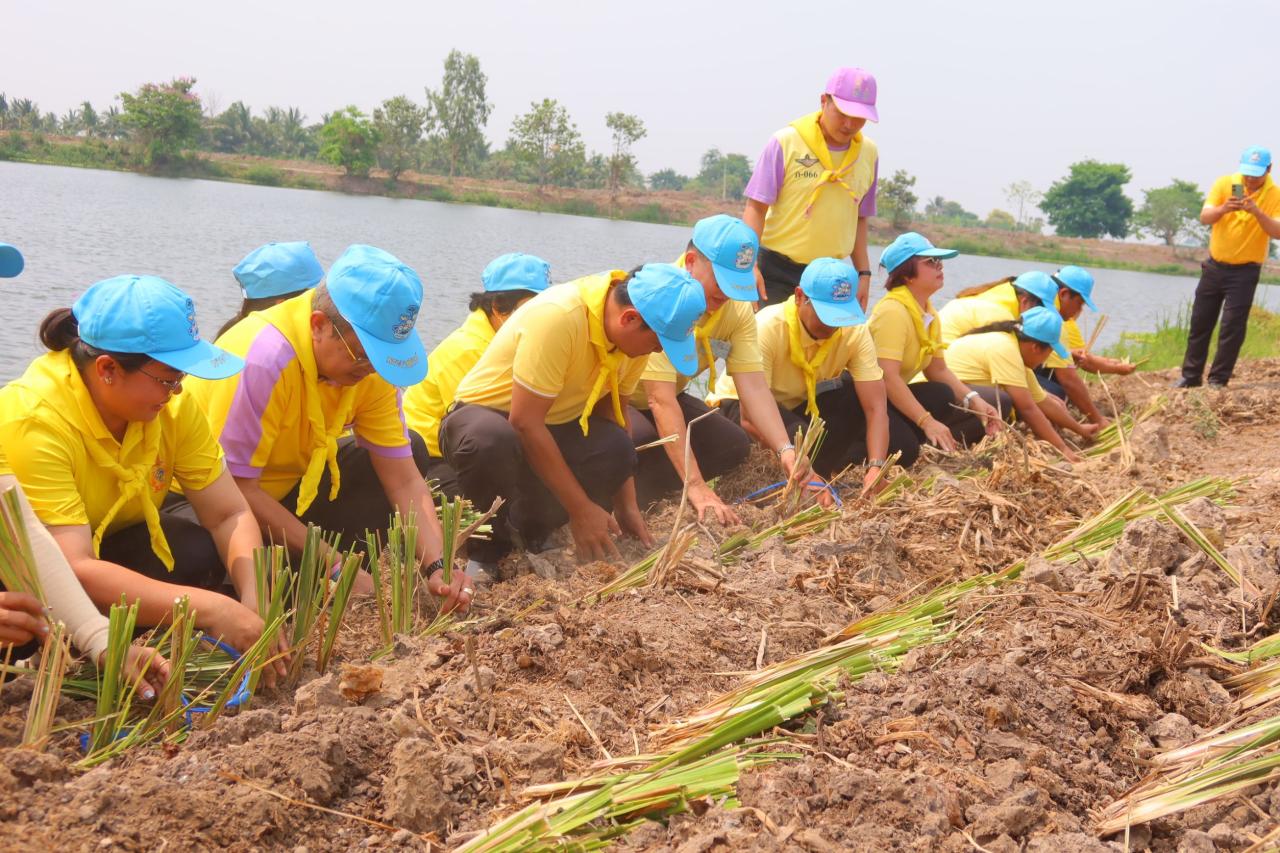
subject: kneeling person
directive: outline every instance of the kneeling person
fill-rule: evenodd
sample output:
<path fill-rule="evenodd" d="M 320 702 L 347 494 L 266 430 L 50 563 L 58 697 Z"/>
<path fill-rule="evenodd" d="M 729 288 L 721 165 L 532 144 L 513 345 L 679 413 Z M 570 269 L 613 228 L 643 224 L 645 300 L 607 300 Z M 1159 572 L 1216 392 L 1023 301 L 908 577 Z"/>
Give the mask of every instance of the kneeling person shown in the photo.
<path fill-rule="evenodd" d="M 874 345 L 856 296 L 856 272 L 848 262 L 822 257 L 807 266 L 793 295 L 781 304 L 769 306 L 756 315 L 765 379 L 775 402 L 773 408 L 791 435 L 808 425 L 810 415 L 817 414 L 826 422 L 826 436 L 813 462 L 814 470 L 825 479 L 849 465 L 868 461 L 864 486 L 876 479 L 890 449 L 890 429 L 885 388 Z M 748 431 L 759 437 L 754 413 L 741 404 L 735 377 L 721 377 L 711 398 L 732 420 L 740 419 Z"/>
<path fill-rule="evenodd" d="M 707 307 L 701 288 L 683 271 L 671 265 L 649 264 L 631 275 L 619 270 L 581 278 L 539 294 L 508 320 L 457 389 L 457 402 L 441 424 L 440 439 L 445 458 L 455 470 L 462 493 L 478 507 L 488 507 L 497 495 L 508 500 L 494 522 L 491 540 L 470 542 L 470 572 L 495 576 L 499 559 L 514 548 L 516 535 L 529 549 L 537 549 L 553 530 L 568 521 L 580 561 L 616 555 L 611 533 L 629 533 L 649 545 L 651 541 L 636 501 L 634 478 L 636 451 L 627 427 L 625 400 L 637 388 L 648 356 L 661 348 L 680 372 L 689 374 L 696 363 L 692 326 Z"/>

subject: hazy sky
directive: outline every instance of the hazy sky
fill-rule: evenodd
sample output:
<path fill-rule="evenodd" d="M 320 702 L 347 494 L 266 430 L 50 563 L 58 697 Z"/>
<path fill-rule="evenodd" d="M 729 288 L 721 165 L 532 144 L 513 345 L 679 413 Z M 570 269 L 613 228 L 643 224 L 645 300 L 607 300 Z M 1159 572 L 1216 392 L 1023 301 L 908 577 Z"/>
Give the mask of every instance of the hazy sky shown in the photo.
<path fill-rule="evenodd" d="M 423 86 L 438 86 L 444 56 L 455 47 L 480 57 L 494 109 L 487 135 L 501 146 L 513 117 L 544 96 L 565 103 L 590 148 L 609 144 L 603 116 L 614 109 L 640 115 L 650 132 L 634 149 L 646 174 L 666 166 L 692 174 L 703 151 L 713 146 L 755 158 L 772 131 L 814 107 L 828 74 L 839 65 L 861 65 L 878 76 L 881 123 L 868 131 L 881 147 L 881 174 L 902 168 L 917 176 L 920 198 L 944 195 L 983 215 L 1006 202 L 1001 188 L 1020 178 L 1044 189 L 1078 158 L 1125 162 L 1134 170 L 1131 196 L 1180 176 L 1202 186 L 1232 169 L 1245 145 L 1265 144 L 1280 152 L 1280 74 L 1275 46 L 1280 30 L 1280 1 L 1252 0 L 1229 4 L 1190 0 L 1046 3 L 1030 0 L 955 2 L 639 2 L 351 2 L 272 0 L 175 3 L 0 0 L 0 90 L 61 113 L 86 98 L 102 109 L 119 91 L 182 74 L 198 77 L 197 91 L 223 108 L 239 99 L 258 111 L 270 105 L 299 106 L 310 120 L 349 102 L 369 112 L 381 99 L 402 93 L 423 101 Z"/>

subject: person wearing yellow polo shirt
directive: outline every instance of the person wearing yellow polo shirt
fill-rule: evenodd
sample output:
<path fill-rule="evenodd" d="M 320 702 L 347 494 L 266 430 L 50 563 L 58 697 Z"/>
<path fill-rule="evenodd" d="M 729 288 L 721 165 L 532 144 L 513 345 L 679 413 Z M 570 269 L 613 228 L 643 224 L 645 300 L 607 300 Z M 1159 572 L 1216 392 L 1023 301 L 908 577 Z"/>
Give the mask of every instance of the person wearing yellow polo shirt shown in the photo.
<path fill-rule="evenodd" d="M 483 291 L 470 294 L 469 315 L 462 325 L 447 336 L 429 355 L 427 376 L 405 392 L 403 401 L 406 423 L 424 440 L 428 454 L 426 476 L 435 483 L 436 492 L 450 498 L 460 495 L 455 473 L 444 459 L 439 443 L 440 424 L 453 402 L 458 384 L 479 359 L 501 326 L 518 307 L 551 285 L 549 263 L 535 256 L 521 253 L 509 253 L 496 258 L 487 265 L 481 276 Z"/>
<path fill-rule="evenodd" d="M 170 616 L 175 598 L 189 597 L 199 629 L 242 650 L 258 641 L 264 625 L 257 612 L 253 553 L 263 542 L 246 501 L 236 488 L 198 401 L 181 391 L 187 376 L 221 380 L 240 371 L 243 361 L 200 338 L 193 301 L 173 284 L 153 276 L 125 276 L 94 283 L 70 308 L 55 309 L 41 322 L 40 337 L 49 352 L 35 359 L 21 376 L 0 390 L 0 474 L 12 474 L 95 605 L 102 611 L 123 599 L 138 604 L 138 625 L 159 625 Z M 187 490 L 198 520 L 190 521 L 160 512 L 171 482 Z M 285 670 L 280 664 L 268 673 L 268 681 Z"/>
<path fill-rule="evenodd" d="M 1271 239 L 1280 239 L 1280 191 L 1271 178 L 1271 152 L 1255 145 L 1245 150 L 1236 173 L 1221 177 L 1212 185 L 1200 215 L 1201 223 L 1211 226 L 1208 260 L 1202 264 L 1202 274 L 1195 292 L 1181 376 L 1173 385 L 1184 389 L 1201 385 L 1213 330 L 1218 325 L 1218 347 L 1208 373 L 1208 385 L 1224 388 L 1229 381 L 1247 332 L 1247 323 L 1263 264 L 1268 257 Z"/>
<path fill-rule="evenodd" d="M 813 414 L 825 421 L 825 437 L 812 462 L 813 471 L 828 479 L 851 465 L 865 464 L 864 489 L 876 480 L 891 450 L 904 450 L 892 440 L 882 373 L 862 309 L 856 299 L 856 271 L 845 261 L 822 257 L 808 265 L 794 294 L 782 304 L 765 307 L 756 316 L 765 380 L 775 402 L 774 409 L 790 434 L 806 429 Z M 740 403 L 737 377 L 729 375 L 718 379 L 712 399 L 731 420 L 740 420 L 749 433 L 759 436 L 751 411 Z M 915 462 L 904 455 L 900 462 L 905 466 Z"/>
<path fill-rule="evenodd" d="M 1047 273 L 1029 270 L 1010 281 L 1003 281 L 976 294 L 954 298 L 939 310 L 942 343 L 947 346 L 957 338 L 980 326 L 1004 320 L 1015 320 L 1028 308 L 1044 306 L 1053 310 L 1058 288 Z"/>
<path fill-rule="evenodd" d="M 1051 353 L 1045 364 L 1035 371 L 1042 387 L 1048 392 L 1061 399 L 1069 399 L 1086 417 L 1089 422 L 1105 427 L 1109 422 L 1097 408 L 1084 381 L 1079 374 L 1080 369 L 1098 373 L 1128 374 L 1134 370 L 1133 364 L 1096 355 L 1087 351 L 1086 342 L 1076 320 L 1086 306 L 1097 312 L 1092 296 L 1094 279 L 1091 273 L 1079 266 L 1065 266 L 1050 277 L 1059 288 L 1055 303 L 1059 313 L 1063 318 L 1063 334 L 1061 342 L 1071 355 L 1069 359 L 1060 358 L 1056 353 Z"/>
<path fill-rule="evenodd" d="M 669 264 L 648 264 L 631 274 L 616 269 L 549 288 L 525 304 L 497 331 L 491 344 L 458 386 L 454 408 L 445 416 L 440 429 L 440 444 L 465 496 L 478 506 L 489 506 L 498 495 L 506 498 L 488 541 L 471 541 L 469 571 L 498 578 L 498 561 L 515 547 L 517 538 L 528 550 L 538 550 L 555 529 L 567 521 L 580 562 L 618 556 L 611 534 L 624 533 L 652 543 L 635 496 L 634 475 L 637 454 L 627 426 L 626 401 L 638 385 L 650 354 L 662 349 L 682 375 L 692 375 L 697 363 L 692 327 L 707 308 L 701 287 L 684 271 Z"/>
<path fill-rule="evenodd" d="M 222 326 L 217 333 L 218 338 L 250 313 L 271 307 L 317 285 L 324 277 L 323 269 L 309 243 L 300 241 L 269 243 L 259 247 L 245 256 L 232 271 L 244 297 L 239 311 Z"/>
<path fill-rule="evenodd" d="M 694 227 L 691 240 L 679 262 L 702 287 L 707 309 L 695 328 L 698 362 L 695 375 L 709 372 L 708 388 L 715 388 L 717 350 L 725 356 L 727 374 L 733 377 L 751 421 L 757 425 L 766 446 L 779 452 L 783 470 L 789 477 L 796 455 L 767 383 L 758 344 L 754 304 L 756 293 L 753 265 L 758 247 L 757 235 L 739 219 L 722 214 L 700 220 Z M 674 433 L 680 440 L 641 453 L 636 474 L 637 497 L 643 507 L 688 485 L 688 498 L 701 521 L 709 510 L 723 525 L 738 523 L 738 516 L 706 482 L 739 466 L 749 454 L 751 439 L 738 423 L 717 415 L 705 418 L 689 431 L 687 424 L 710 410 L 705 402 L 687 391 L 691 377 L 681 376 L 664 353 L 651 355 L 632 403 L 638 411 L 631 432 L 638 447 Z M 688 470 L 685 466 L 685 441 L 692 438 Z"/>
<path fill-rule="evenodd" d="M 1062 419 L 1065 407 L 1048 403 L 1050 399 L 1031 371 L 1043 363 L 1051 351 L 1064 358 L 1070 355 L 1061 344 L 1062 319 L 1052 308 L 1035 307 L 1024 311 L 1017 320 L 1003 320 L 976 328 L 961 336 L 947 347 L 946 360 L 953 373 L 999 411 L 1008 413 L 1012 409 L 1031 429 L 1035 435 L 1055 447 L 1071 462 L 1083 461 L 1083 457 L 1067 445 L 1054 427 L 1072 428 Z"/>
<path fill-rule="evenodd" d="M 875 143 L 862 132 L 866 121 L 878 121 L 876 79 L 862 68 L 842 67 L 832 74 L 820 99 L 820 110 L 797 119 L 776 133 L 767 144 L 744 191 L 746 202 L 742 218 L 761 239 L 757 267 L 760 298 L 772 305 L 789 299 L 807 264 L 819 257 L 850 259 L 858 273 L 857 300 L 866 311 L 871 277 L 867 236 L 868 218 L 875 215 L 878 174 L 878 151 Z"/>
<path fill-rule="evenodd" d="M 332 265 L 326 282 L 264 311 L 251 314 L 218 339 L 221 346 L 245 359 L 245 370 L 226 382 L 195 382 L 190 390 L 205 410 L 227 456 L 227 465 L 267 537 L 296 553 L 302 550 L 308 522 L 341 535 L 344 544 L 362 541 L 366 530 L 384 530 L 393 511 L 415 516 L 419 526 L 418 553 L 432 594 L 443 597 L 445 610 L 467 609 L 475 587 L 463 572 L 454 572 L 451 586 L 443 583 L 441 530 L 425 475 L 425 445 L 405 427 L 399 388 L 419 383 L 427 371 L 426 353 L 415 329 L 423 292 L 418 274 L 388 253 L 370 246 L 353 245 Z M 356 587 L 363 592 L 373 589 L 369 576 L 361 574 Z"/>
<path fill-rule="evenodd" d="M 947 452 L 955 451 L 959 443 L 972 444 L 1002 428 L 998 412 L 947 368 L 938 313 L 930 300 L 944 285 L 943 261 L 959 254 L 954 250 L 934 247 L 924 236 L 914 232 L 905 232 L 884 249 L 878 263 L 887 270 L 886 296 L 878 301 L 872 310 L 868 326 L 875 344 L 890 405 L 890 424 L 901 434 L 904 426 L 915 441 L 909 444 L 903 436 L 904 455 L 916 456 L 920 444 L 926 441 Z M 925 381 L 911 381 L 921 373 Z"/>

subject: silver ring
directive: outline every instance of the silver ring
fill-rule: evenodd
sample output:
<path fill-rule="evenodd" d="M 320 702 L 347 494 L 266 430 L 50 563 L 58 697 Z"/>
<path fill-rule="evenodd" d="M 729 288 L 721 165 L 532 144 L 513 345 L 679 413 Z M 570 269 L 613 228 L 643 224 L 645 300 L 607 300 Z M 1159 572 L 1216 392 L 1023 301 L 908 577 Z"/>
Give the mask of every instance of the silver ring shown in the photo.
<path fill-rule="evenodd" d="M 468 594 L 472 594 L 474 593 L 474 589 L 469 587 L 464 587 L 461 591 Z"/>

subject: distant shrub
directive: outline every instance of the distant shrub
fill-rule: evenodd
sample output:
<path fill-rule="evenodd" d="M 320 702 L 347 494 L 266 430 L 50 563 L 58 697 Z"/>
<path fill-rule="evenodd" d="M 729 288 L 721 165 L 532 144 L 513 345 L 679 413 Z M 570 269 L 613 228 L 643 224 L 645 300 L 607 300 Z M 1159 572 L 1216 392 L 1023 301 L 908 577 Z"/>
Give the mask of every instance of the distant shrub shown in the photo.
<path fill-rule="evenodd" d="M 244 173 L 244 179 L 255 184 L 277 187 L 283 185 L 285 176 L 283 170 L 263 164 L 255 164 L 246 169 Z"/>

